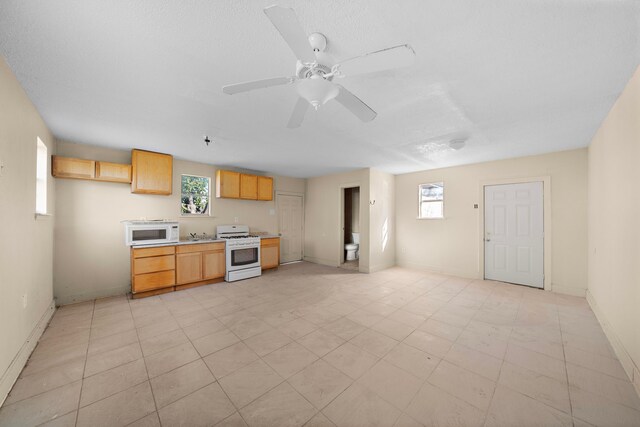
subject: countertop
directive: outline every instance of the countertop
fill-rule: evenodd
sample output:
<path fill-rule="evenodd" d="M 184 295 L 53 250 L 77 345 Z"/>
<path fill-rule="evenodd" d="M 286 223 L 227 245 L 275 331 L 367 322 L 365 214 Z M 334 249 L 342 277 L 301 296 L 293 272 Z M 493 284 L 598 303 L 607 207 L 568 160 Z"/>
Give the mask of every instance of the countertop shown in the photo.
<path fill-rule="evenodd" d="M 180 240 L 179 242 L 144 245 L 132 246 L 135 248 L 148 248 L 170 246 L 186 245 L 195 244 L 220 243 L 226 242 L 226 239 L 213 239 L 211 240 L 205 239 L 201 240 Z M 260 239 L 273 238 L 278 238 L 281 236 L 266 234 L 268 235 L 259 235 Z"/>

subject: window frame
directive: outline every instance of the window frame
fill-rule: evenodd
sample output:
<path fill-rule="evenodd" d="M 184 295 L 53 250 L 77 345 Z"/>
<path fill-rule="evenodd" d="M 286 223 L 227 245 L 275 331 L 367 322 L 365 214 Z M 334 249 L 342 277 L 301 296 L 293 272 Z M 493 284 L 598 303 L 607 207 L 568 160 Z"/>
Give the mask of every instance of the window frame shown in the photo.
<path fill-rule="evenodd" d="M 181 173 L 180 176 L 180 187 L 179 208 L 181 217 L 194 218 L 209 218 L 212 216 L 211 197 L 212 191 L 211 187 L 212 183 L 212 178 L 207 176 L 203 176 L 187 173 Z M 182 210 L 182 200 L 183 196 L 182 187 L 182 180 L 184 176 L 199 178 L 208 179 L 208 191 L 207 198 L 208 202 L 206 212 L 201 214 L 183 213 Z"/>
<path fill-rule="evenodd" d="M 445 219 L 445 184 L 444 180 L 442 181 L 434 181 L 430 182 L 422 183 L 418 185 L 418 212 L 417 219 L 422 220 L 440 220 Z M 422 190 L 423 186 L 438 186 L 438 185 L 442 187 L 442 197 L 440 200 L 424 201 L 422 199 Z M 422 203 L 442 203 L 442 215 L 438 217 L 422 217 Z"/>
<path fill-rule="evenodd" d="M 38 137 L 36 137 L 36 177 L 35 200 L 35 214 L 41 216 L 48 216 L 48 172 L 49 168 L 48 163 L 49 163 L 48 158 L 49 158 L 47 145 Z"/>

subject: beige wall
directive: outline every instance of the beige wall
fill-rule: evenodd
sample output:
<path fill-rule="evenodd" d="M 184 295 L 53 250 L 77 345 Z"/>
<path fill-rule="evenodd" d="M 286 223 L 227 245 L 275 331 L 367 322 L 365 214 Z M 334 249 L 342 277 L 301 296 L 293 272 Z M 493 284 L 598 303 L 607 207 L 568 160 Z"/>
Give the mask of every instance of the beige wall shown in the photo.
<path fill-rule="evenodd" d="M 396 261 L 395 210 L 395 176 L 374 169 L 370 169 L 370 194 L 369 198 L 373 204 L 369 206 L 370 218 L 370 260 L 369 271 L 373 272 L 385 269 L 394 266 Z"/>
<path fill-rule="evenodd" d="M 37 136 L 47 145 L 50 154 L 55 152 L 54 139 L 2 57 L 0 57 L 0 163 L 4 165 L 0 179 L 0 222 L 3 226 L 0 235 L 0 404 L 4 399 L 38 338 L 38 322 L 46 324 L 47 316 L 52 313 L 51 306 L 53 301 L 52 282 L 53 216 L 35 218 L 36 156 Z M 48 212 L 54 215 L 55 187 L 53 179 L 48 179 Z M 27 305 L 23 306 L 24 295 Z"/>
<path fill-rule="evenodd" d="M 361 236 L 360 245 L 360 271 L 369 272 L 369 212 L 368 205 L 369 183 L 369 169 L 362 169 L 356 171 L 311 178 L 307 179 L 307 189 L 305 203 L 305 223 L 304 256 L 305 260 L 331 266 L 339 266 L 344 248 L 343 244 L 342 217 L 342 188 L 360 186 L 360 221 L 359 228 Z"/>
<path fill-rule="evenodd" d="M 174 159 L 173 182 L 174 193 L 170 196 L 163 196 L 132 194 L 128 184 L 62 179 L 56 179 L 58 195 L 56 202 L 57 217 L 55 230 L 54 293 L 59 304 L 124 293 L 130 290 L 130 269 L 129 248 L 124 245 L 124 229 L 120 221 L 143 218 L 151 219 L 156 218 L 179 219 L 181 236 L 187 236 L 190 232 L 214 234 L 216 225 L 237 223 L 250 225 L 252 231 L 278 233 L 278 227 L 275 201 L 267 202 L 211 198 L 212 217 L 206 218 L 189 218 L 179 217 L 181 173 L 212 177 L 212 190 L 214 190 L 216 166 Z M 58 141 L 58 155 L 126 163 L 130 163 L 130 152 L 67 142 Z M 304 193 L 305 180 L 275 176 L 275 190 L 280 191 Z"/>
<path fill-rule="evenodd" d="M 547 237 L 551 232 L 550 259 L 550 285 L 552 290 L 584 296 L 586 288 L 587 254 L 587 149 L 570 151 L 419 172 L 395 176 L 396 202 L 396 258 L 399 265 L 420 268 L 426 268 L 450 274 L 473 278 L 482 277 L 480 210 L 482 206 L 481 183 L 505 182 L 533 177 L 550 177 L 551 189 L 551 224 L 546 224 Z M 418 184 L 445 181 L 445 218 L 441 220 L 417 220 L 418 206 Z M 474 209 L 474 204 L 479 204 L 479 209 Z"/>
<path fill-rule="evenodd" d="M 588 254 L 588 299 L 602 324 L 626 371 L 634 381 L 636 388 L 640 390 L 640 194 L 638 186 L 640 182 L 640 70 L 636 72 L 596 134 L 589 148 L 589 184 L 588 229 L 589 235 Z"/>

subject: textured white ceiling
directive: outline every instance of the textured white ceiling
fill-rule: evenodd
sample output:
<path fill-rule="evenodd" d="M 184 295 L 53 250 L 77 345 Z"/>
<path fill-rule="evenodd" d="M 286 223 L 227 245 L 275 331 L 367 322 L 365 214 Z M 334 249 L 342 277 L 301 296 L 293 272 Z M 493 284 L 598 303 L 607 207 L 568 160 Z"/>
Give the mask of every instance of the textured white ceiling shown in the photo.
<path fill-rule="evenodd" d="M 393 45 L 409 42 L 416 52 L 416 64 L 409 68 L 348 78 L 340 82 L 379 113 L 374 122 L 362 123 L 334 101 L 315 112 L 310 110 L 301 128 L 293 130 L 285 128 L 297 96 L 292 85 L 228 96 L 221 93 L 223 84 L 294 74 L 295 57 L 263 13 L 262 8 L 275 2 L 266 0 L 172 1 L 140 0 L 125 2 L 97 0 L 3 0 L 0 4 L 0 50 L 56 137 L 72 141 L 128 149 L 134 147 L 171 153 L 180 158 L 304 177 L 370 166 L 397 173 L 585 147 L 638 64 L 639 2 L 614 0 L 438 0 L 293 0 L 276 2 L 295 9 L 305 30 L 322 32 L 328 37 L 328 53 L 338 60 Z M 450 138 L 468 136 L 467 146 L 460 151 L 440 150 Z M 207 148 L 201 136 L 211 134 L 216 142 Z"/>

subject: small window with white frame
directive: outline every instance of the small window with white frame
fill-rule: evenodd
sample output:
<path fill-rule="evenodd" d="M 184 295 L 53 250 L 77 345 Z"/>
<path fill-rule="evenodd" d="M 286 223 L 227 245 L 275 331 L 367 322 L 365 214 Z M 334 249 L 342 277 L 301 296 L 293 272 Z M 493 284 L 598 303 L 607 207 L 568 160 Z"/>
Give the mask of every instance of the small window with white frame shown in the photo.
<path fill-rule="evenodd" d="M 210 188 L 211 178 L 185 174 L 181 176 L 181 216 L 210 216 Z"/>
<path fill-rule="evenodd" d="M 36 214 L 45 215 L 47 214 L 47 180 L 48 158 L 48 154 L 47 147 L 39 137 L 37 137 L 36 156 L 36 201 L 35 212 Z"/>
<path fill-rule="evenodd" d="M 444 182 L 436 182 L 419 185 L 419 219 L 442 219 L 444 216 Z"/>

